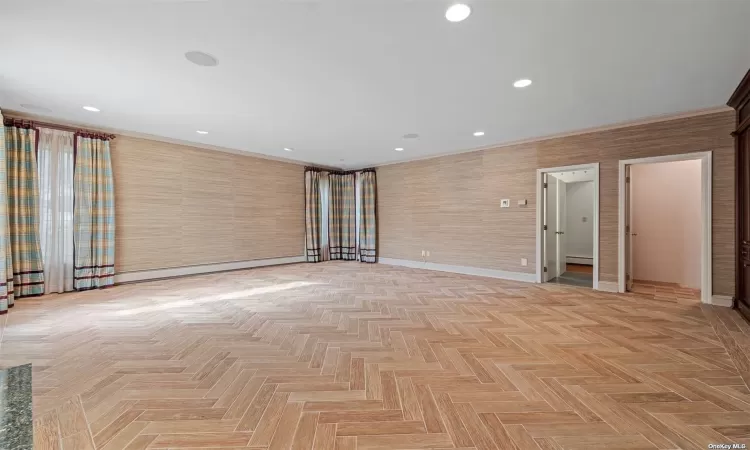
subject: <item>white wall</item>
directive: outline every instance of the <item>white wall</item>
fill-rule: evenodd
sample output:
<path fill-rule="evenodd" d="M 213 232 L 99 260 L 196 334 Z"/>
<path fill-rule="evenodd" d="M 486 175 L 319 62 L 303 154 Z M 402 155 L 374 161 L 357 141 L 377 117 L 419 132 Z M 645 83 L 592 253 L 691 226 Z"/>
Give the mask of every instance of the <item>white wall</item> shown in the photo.
<path fill-rule="evenodd" d="M 677 283 L 683 286 L 700 289 L 701 275 L 701 165 L 699 160 L 689 161 L 635 165 L 631 166 L 631 187 L 632 191 L 631 210 L 632 232 L 638 234 L 633 239 L 633 279 Z"/>
<path fill-rule="evenodd" d="M 593 249 L 594 245 L 593 241 L 594 189 L 594 184 L 591 180 L 584 182 L 579 182 L 567 183 L 567 215 L 566 222 L 567 250 L 566 248 L 567 257 L 590 258 L 591 265 L 593 262 Z"/>

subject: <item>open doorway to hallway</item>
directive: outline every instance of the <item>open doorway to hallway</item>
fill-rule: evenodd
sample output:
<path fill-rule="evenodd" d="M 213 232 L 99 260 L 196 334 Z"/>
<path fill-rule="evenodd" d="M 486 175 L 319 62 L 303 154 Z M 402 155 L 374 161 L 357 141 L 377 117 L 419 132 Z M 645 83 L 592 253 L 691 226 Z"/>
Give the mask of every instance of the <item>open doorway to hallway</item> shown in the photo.
<path fill-rule="evenodd" d="M 676 296 L 699 299 L 701 284 L 701 160 L 696 160 L 635 164 L 630 166 L 626 181 L 629 192 L 627 209 L 629 213 L 626 229 L 630 253 L 626 287 L 628 291 L 647 294 Z"/>
<path fill-rule="evenodd" d="M 545 223 L 547 227 L 545 250 L 547 257 L 547 282 L 593 288 L 593 249 L 594 245 L 593 220 L 594 209 L 593 182 L 593 171 L 583 170 L 552 173 L 547 175 L 546 206 Z"/>
<path fill-rule="evenodd" d="M 620 161 L 620 292 L 633 292 L 671 300 L 711 302 L 711 211 L 711 152 L 660 157 Z"/>
<path fill-rule="evenodd" d="M 538 174 L 540 186 L 538 193 L 538 223 L 539 227 L 538 244 L 539 263 L 537 281 L 598 289 L 598 164 L 585 165 L 545 169 L 539 169 Z"/>

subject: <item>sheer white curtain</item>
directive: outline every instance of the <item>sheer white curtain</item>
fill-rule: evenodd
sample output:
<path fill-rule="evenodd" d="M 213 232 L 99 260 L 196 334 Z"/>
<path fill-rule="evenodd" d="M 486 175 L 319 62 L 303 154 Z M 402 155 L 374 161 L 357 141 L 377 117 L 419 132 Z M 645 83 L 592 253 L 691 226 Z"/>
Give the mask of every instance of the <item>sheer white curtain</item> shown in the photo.
<path fill-rule="evenodd" d="M 329 236 L 329 200 L 330 186 L 328 172 L 322 172 L 320 179 L 321 218 L 321 261 L 327 261 L 330 259 Z"/>
<path fill-rule="evenodd" d="M 359 244 L 360 240 L 361 210 L 361 172 L 357 172 L 355 175 L 355 211 L 356 245 L 356 258 L 359 262 L 360 258 L 360 248 Z"/>
<path fill-rule="evenodd" d="M 44 271 L 45 293 L 72 291 L 74 271 L 73 236 L 73 221 L 74 133 L 40 128 L 37 154 L 39 178 L 40 237 Z"/>

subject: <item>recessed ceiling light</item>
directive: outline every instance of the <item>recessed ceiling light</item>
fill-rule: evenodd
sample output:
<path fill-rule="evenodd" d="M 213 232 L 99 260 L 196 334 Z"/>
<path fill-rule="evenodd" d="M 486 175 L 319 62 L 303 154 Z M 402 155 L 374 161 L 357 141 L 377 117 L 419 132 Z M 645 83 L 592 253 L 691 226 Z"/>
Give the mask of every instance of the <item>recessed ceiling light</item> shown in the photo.
<path fill-rule="evenodd" d="M 99 112 L 101 111 L 97 108 L 92 106 L 83 106 L 83 109 L 87 111 L 94 112 Z"/>
<path fill-rule="evenodd" d="M 287 147 L 283 148 L 283 149 L 288 152 L 292 152 L 293 150 L 293 148 L 288 148 Z"/>
<path fill-rule="evenodd" d="M 212 67 L 218 65 L 218 60 L 213 56 L 203 52 L 197 51 L 190 51 L 184 54 L 187 60 L 197 65 L 205 67 Z"/>
<path fill-rule="evenodd" d="M 199 134 L 204 135 L 208 134 L 208 131 L 199 130 L 195 131 Z"/>
<path fill-rule="evenodd" d="M 402 148 L 398 147 L 400 148 L 395 148 L 395 151 L 400 151 L 398 152 L 404 151 L 404 148 Z"/>
<path fill-rule="evenodd" d="M 448 21 L 453 22 L 460 22 L 466 19 L 471 13 L 471 9 L 468 5 L 458 3 L 451 6 L 446 10 L 445 16 Z"/>
<path fill-rule="evenodd" d="M 523 88 L 528 86 L 532 84 L 532 81 L 529 79 L 519 79 L 513 83 L 513 86 L 517 88 Z"/>
<path fill-rule="evenodd" d="M 420 136 L 416 133 L 409 133 L 402 136 L 404 137 L 402 138 L 407 139 L 416 139 Z"/>
<path fill-rule="evenodd" d="M 477 131 L 472 134 L 477 137 L 484 136 L 485 134 L 485 132 L 481 131 Z"/>

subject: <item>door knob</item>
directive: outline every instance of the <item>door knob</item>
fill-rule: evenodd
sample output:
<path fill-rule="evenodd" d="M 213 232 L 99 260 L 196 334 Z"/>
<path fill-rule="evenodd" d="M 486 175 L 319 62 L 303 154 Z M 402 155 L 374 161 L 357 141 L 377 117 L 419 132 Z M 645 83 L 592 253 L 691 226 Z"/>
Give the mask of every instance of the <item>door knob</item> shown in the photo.
<path fill-rule="evenodd" d="M 632 235 L 633 237 L 637 236 L 637 233 L 631 233 L 631 237 Z"/>

